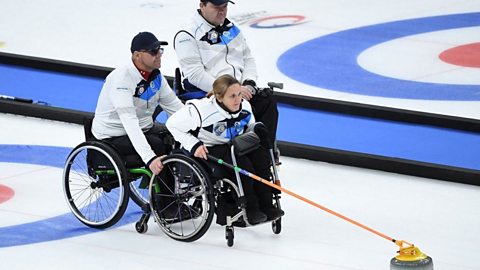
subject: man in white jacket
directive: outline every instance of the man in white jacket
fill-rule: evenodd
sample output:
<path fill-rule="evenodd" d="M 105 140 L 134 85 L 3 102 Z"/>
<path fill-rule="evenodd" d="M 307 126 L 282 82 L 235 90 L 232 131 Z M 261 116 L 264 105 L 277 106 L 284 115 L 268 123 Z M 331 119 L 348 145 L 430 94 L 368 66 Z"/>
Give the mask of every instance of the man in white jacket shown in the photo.
<path fill-rule="evenodd" d="M 163 167 L 161 156 L 168 153 L 160 134 L 165 128 L 154 122 L 153 115 L 158 104 L 170 115 L 182 108 L 183 104 L 176 96 L 159 70 L 163 51 L 162 44 L 167 46 L 168 42 L 160 41 L 150 32 L 141 32 L 134 37 L 131 44 L 132 58 L 127 64 L 112 71 L 107 77 L 99 96 L 92 126 L 92 133 L 96 139 L 108 141 L 116 147 L 123 155 L 138 154 L 142 160 L 154 174 L 159 174 Z"/>
<path fill-rule="evenodd" d="M 278 111 L 275 97 L 268 91 L 264 91 L 256 86 L 257 72 L 255 60 L 243 34 L 237 26 L 227 18 L 228 4 L 234 2 L 227 0 L 200 0 L 200 7 L 189 24 L 175 35 L 174 46 L 184 79 L 183 86 L 190 96 L 196 98 L 203 97 L 210 90 L 215 79 L 222 75 L 228 74 L 237 79 L 241 84 L 241 94 L 243 98 L 251 103 L 255 117 L 259 122 L 263 122 L 268 128 L 273 146 L 275 141 L 278 121 Z"/>

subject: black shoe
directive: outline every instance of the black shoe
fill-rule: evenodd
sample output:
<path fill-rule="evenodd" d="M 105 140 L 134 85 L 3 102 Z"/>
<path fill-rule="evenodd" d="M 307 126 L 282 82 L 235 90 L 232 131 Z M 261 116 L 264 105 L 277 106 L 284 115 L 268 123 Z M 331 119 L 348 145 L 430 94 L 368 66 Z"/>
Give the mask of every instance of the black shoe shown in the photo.
<path fill-rule="evenodd" d="M 265 208 L 261 208 L 261 211 L 266 214 L 267 218 L 267 220 L 275 220 L 284 215 L 285 214 L 283 210 L 280 209 L 273 206 L 272 206 Z"/>
<path fill-rule="evenodd" d="M 179 210 L 176 204 L 172 204 L 172 205 L 166 208 L 158 209 L 158 210 L 160 217 L 168 221 L 172 221 L 173 220 L 179 216 Z"/>
<path fill-rule="evenodd" d="M 172 204 L 166 208 L 159 209 L 157 210 L 161 218 L 162 218 L 166 221 L 172 222 L 176 222 L 185 220 L 190 219 L 196 214 L 188 205 L 182 203 L 180 204 L 174 203 Z"/>
<path fill-rule="evenodd" d="M 257 224 L 263 222 L 265 222 L 267 219 L 267 215 L 264 213 L 258 210 L 247 210 L 247 214 L 248 222 L 251 224 Z"/>

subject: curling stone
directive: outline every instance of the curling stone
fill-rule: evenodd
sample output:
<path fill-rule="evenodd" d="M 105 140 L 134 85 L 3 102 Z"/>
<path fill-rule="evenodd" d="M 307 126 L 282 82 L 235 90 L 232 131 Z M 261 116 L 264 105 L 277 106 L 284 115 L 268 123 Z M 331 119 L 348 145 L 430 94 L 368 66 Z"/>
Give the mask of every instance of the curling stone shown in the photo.
<path fill-rule="evenodd" d="M 391 259 L 390 266 L 390 270 L 433 270 L 433 262 L 432 258 L 428 256 L 419 250 L 419 248 L 412 245 L 406 248 L 401 248 L 398 255 Z"/>

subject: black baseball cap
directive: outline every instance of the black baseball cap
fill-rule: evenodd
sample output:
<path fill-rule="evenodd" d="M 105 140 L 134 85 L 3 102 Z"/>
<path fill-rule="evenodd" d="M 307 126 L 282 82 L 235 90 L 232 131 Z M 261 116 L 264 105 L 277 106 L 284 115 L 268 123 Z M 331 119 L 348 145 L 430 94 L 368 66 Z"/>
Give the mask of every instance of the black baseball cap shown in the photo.
<path fill-rule="evenodd" d="M 131 52 L 143 50 L 152 50 L 157 48 L 161 46 L 162 45 L 168 45 L 168 42 L 164 41 L 159 41 L 152 33 L 148 32 L 139 32 L 133 39 L 131 45 Z"/>
<path fill-rule="evenodd" d="M 204 3 L 209 2 L 213 3 L 212 4 L 217 6 L 222 5 L 229 2 L 233 4 L 236 4 L 232 1 L 228 0 L 202 0 L 200 1 Z"/>

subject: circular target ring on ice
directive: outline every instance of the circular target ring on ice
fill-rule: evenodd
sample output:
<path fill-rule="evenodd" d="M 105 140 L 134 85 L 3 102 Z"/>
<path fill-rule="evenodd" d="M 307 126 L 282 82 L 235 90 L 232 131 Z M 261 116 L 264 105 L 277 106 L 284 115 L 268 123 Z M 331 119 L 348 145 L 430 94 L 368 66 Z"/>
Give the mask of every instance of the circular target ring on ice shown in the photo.
<path fill-rule="evenodd" d="M 406 20 L 373 25 L 342 31 L 313 39 L 290 49 L 280 56 L 277 65 L 281 72 L 295 80 L 317 87 L 337 91 L 363 95 L 393 98 L 438 100 L 480 100 L 480 85 L 421 82 L 408 79 L 400 79 L 383 76 L 362 68 L 358 63 L 358 56 L 366 50 L 381 43 L 410 36 L 437 31 L 470 27 L 476 27 L 480 25 L 480 13 L 467 13 Z"/>
<path fill-rule="evenodd" d="M 2 185 L 0 183 L 0 204 L 9 200 L 13 197 L 15 193 L 13 189 L 9 188 L 8 186 Z"/>
<path fill-rule="evenodd" d="M 440 54 L 440 59 L 445 62 L 455 65 L 466 67 L 480 68 L 480 41 L 475 43 L 467 44 L 451 48 L 445 51 Z"/>
<path fill-rule="evenodd" d="M 263 18 L 258 19 L 252 22 L 250 26 L 250 27 L 255 28 L 259 28 L 263 29 L 268 28 L 280 28 L 298 25 L 301 24 L 308 22 L 306 21 L 305 20 L 305 16 L 301 15 L 279 15 L 277 16 L 271 16 Z"/>

